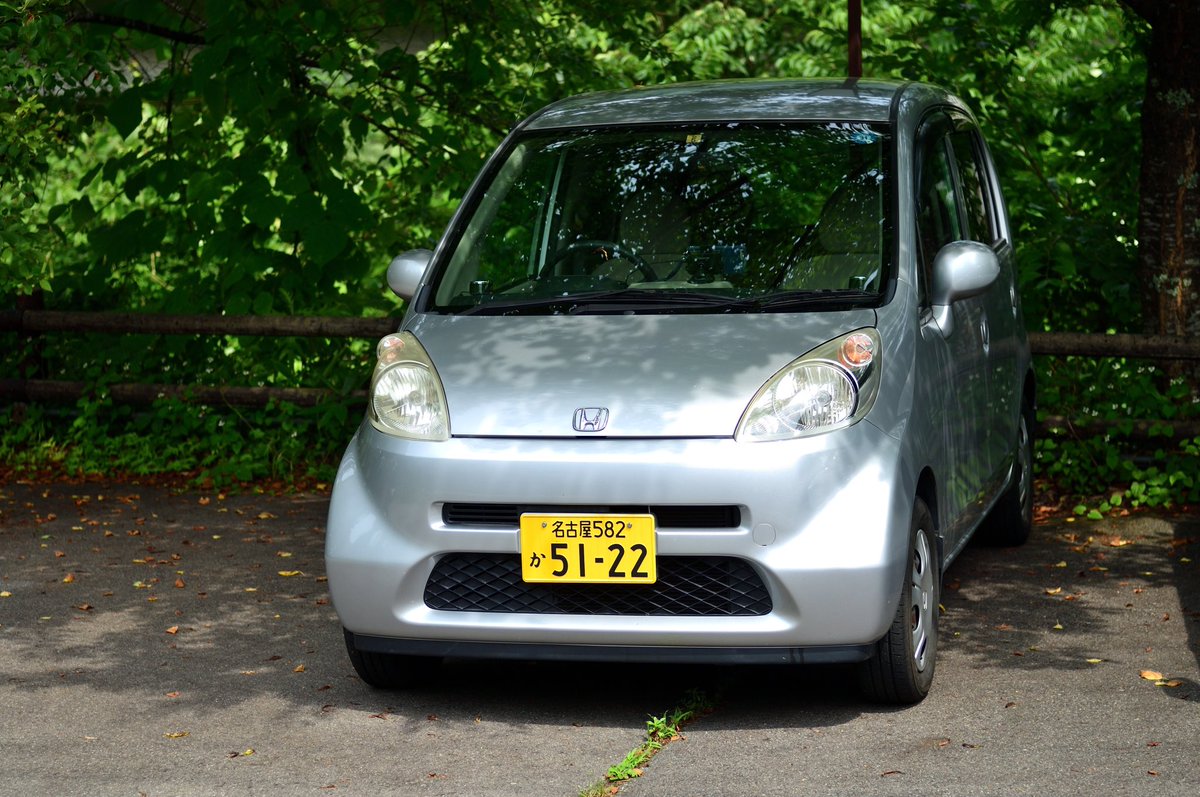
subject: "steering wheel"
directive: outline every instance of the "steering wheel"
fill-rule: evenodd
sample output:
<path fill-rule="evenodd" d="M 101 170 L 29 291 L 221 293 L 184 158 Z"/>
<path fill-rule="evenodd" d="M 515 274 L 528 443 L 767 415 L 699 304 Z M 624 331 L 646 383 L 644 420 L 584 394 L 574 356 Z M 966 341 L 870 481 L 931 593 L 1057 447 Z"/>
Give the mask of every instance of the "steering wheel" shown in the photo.
<path fill-rule="evenodd" d="M 581 250 L 588 250 L 597 255 L 602 264 L 614 260 L 626 260 L 648 281 L 656 281 L 658 277 L 651 267 L 640 255 L 622 243 L 600 239 L 586 239 L 571 242 L 549 259 L 544 268 L 548 272 L 552 272 L 561 261 Z M 592 271 L 598 270 L 601 265 L 597 265 Z"/>

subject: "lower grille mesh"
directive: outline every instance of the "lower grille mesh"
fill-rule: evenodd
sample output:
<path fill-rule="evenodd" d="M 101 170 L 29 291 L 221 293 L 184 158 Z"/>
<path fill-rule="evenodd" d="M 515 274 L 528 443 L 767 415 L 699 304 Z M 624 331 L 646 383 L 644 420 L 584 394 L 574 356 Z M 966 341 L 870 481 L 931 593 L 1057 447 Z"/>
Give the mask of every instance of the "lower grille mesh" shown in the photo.
<path fill-rule="evenodd" d="M 562 584 L 523 583 L 518 554 L 453 553 L 439 560 L 427 583 L 424 596 L 425 605 L 435 610 L 549 614 L 666 616 L 755 616 L 770 613 L 772 606 L 769 594 L 756 572 L 743 560 L 724 557 L 658 557 L 658 582 L 652 585 Z"/>

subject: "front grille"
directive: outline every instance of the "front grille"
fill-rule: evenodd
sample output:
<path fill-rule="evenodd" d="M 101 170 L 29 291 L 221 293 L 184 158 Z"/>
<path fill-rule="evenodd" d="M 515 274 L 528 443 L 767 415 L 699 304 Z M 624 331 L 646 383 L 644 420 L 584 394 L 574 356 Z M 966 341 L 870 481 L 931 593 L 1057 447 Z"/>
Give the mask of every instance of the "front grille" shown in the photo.
<path fill-rule="evenodd" d="M 768 614 L 772 608 L 771 599 L 759 575 L 743 560 L 725 557 L 658 557 L 658 581 L 651 585 L 565 584 L 524 583 L 521 578 L 520 558 L 517 554 L 452 553 L 439 560 L 426 585 L 424 602 L 434 610 L 548 614 L 664 616 L 752 616 Z"/>
<path fill-rule="evenodd" d="M 464 503 L 444 503 L 442 510 L 443 522 L 450 526 L 518 526 L 520 515 L 525 512 L 609 514 L 654 514 L 657 528 L 737 528 L 742 521 L 739 507 L 730 505 L 664 506 L 591 505 L 585 506 L 543 506 L 508 504 Z"/>

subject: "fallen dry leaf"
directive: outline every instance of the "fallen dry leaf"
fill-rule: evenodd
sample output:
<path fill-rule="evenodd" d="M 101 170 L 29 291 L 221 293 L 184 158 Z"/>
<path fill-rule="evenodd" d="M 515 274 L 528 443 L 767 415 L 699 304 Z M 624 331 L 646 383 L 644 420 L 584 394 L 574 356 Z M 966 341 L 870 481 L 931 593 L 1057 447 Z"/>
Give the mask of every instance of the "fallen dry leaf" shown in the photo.
<path fill-rule="evenodd" d="M 1059 595 L 1063 591 L 1061 587 L 1057 587 L 1055 588 L 1051 588 L 1045 589 L 1045 595 Z"/>
<path fill-rule="evenodd" d="M 6 590 L 7 591 L 0 591 L 0 598 L 8 598 L 12 597 L 12 593 L 11 592 Z"/>
<path fill-rule="evenodd" d="M 169 739 L 177 739 L 186 737 L 190 735 L 190 732 L 186 731 L 181 731 L 177 732 L 172 732 L 164 733 L 163 736 Z"/>
<path fill-rule="evenodd" d="M 1160 672 L 1146 669 L 1148 670 L 1141 670 L 1139 674 L 1142 679 L 1154 681 L 1162 680 L 1165 676 Z"/>
<path fill-rule="evenodd" d="M 282 577 L 292 577 L 296 576 L 303 575 L 302 571 L 296 570 L 282 570 L 278 571 L 278 575 Z"/>
<path fill-rule="evenodd" d="M 302 673 L 306 672 L 304 664 L 298 664 L 293 670 L 294 673 Z"/>
<path fill-rule="evenodd" d="M 84 603 L 73 607 L 81 611 L 86 612 L 93 610 L 94 607 L 90 604 Z"/>
<path fill-rule="evenodd" d="M 176 635 L 179 630 L 179 626 L 175 625 L 177 626 L 172 626 L 166 629 L 165 633 L 172 635 Z"/>
<path fill-rule="evenodd" d="M 178 691 L 173 691 L 171 692 L 165 693 L 165 696 L 169 698 L 178 698 L 182 694 Z"/>
<path fill-rule="evenodd" d="M 73 573 L 69 573 L 62 578 L 62 583 L 69 584 L 75 582 L 75 577 Z"/>

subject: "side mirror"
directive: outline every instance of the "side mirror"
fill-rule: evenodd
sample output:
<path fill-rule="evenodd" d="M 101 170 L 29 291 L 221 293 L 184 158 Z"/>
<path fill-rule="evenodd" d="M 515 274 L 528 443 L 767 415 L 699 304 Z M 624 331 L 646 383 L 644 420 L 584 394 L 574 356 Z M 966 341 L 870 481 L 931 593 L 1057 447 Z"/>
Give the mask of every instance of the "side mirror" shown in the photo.
<path fill-rule="evenodd" d="M 939 251 L 934 260 L 931 293 L 931 301 L 934 318 L 945 337 L 953 333 L 953 315 L 951 306 L 954 302 L 982 294 L 996 281 L 1000 272 L 999 258 L 991 248 L 981 243 L 970 241 L 956 241 L 946 245 Z"/>
<path fill-rule="evenodd" d="M 387 272 L 387 282 L 390 289 L 398 296 L 403 299 L 408 300 L 414 296 L 426 269 L 433 255 L 432 251 L 425 249 L 415 249 L 403 253 L 394 258 L 389 265 Z"/>

